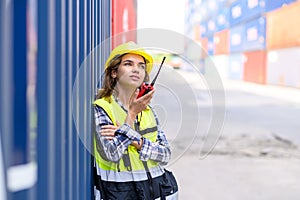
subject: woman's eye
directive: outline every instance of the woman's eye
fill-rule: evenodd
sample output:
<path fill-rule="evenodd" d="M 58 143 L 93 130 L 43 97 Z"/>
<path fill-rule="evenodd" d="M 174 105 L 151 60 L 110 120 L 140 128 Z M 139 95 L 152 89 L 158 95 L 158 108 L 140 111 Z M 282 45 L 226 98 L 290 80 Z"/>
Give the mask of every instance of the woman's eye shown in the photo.
<path fill-rule="evenodd" d="M 141 68 L 144 69 L 146 68 L 146 65 L 140 65 Z"/>
<path fill-rule="evenodd" d="M 125 66 L 131 66 L 131 63 L 127 62 L 129 63 L 124 63 Z"/>

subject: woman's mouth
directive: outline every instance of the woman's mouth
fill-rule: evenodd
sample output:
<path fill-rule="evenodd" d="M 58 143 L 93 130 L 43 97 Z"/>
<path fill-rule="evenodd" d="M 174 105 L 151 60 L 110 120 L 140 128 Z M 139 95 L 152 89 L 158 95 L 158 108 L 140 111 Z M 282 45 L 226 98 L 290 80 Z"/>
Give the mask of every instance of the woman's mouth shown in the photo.
<path fill-rule="evenodd" d="M 136 75 L 131 75 L 130 78 L 132 78 L 132 79 L 137 81 L 140 80 L 140 77 Z"/>

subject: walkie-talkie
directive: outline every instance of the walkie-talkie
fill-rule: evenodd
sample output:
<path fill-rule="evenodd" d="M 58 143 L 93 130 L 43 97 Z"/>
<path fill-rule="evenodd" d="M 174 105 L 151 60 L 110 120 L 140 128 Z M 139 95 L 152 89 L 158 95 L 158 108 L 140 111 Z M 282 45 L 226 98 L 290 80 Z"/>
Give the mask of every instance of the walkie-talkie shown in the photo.
<path fill-rule="evenodd" d="M 153 87 L 158 76 L 160 72 L 162 66 L 164 62 L 166 57 L 164 57 L 157 73 L 155 77 L 151 83 L 150 84 L 145 82 L 139 87 L 140 90 L 138 95 L 137 98 L 138 98 L 146 94 L 155 88 Z"/>

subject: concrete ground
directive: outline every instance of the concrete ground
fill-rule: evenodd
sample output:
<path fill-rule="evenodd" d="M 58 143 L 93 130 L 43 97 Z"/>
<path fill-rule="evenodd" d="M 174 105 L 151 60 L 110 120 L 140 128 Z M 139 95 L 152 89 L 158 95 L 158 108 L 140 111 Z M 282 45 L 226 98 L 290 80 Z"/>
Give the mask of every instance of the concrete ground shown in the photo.
<path fill-rule="evenodd" d="M 179 185 L 179 199 L 217 200 L 299 200 L 300 196 L 300 133 L 299 129 L 300 105 L 300 89 L 276 86 L 262 85 L 239 81 L 223 80 L 226 97 L 226 115 L 223 128 L 216 144 L 211 152 L 205 152 L 201 146 L 203 142 L 203 137 L 196 137 L 192 139 L 193 135 L 188 135 L 189 131 L 186 127 L 176 135 L 168 134 L 172 148 L 175 153 L 175 157 L 169 164 L 167 168 L 172 170 L 177 178 Z M 182 72 L 181 76 L 188 77 L 188 84 L 193 85 L 195 92 L 203 92 L 203 88 L 197 88 L 197 77 L 193 77 L 193 73 Z M 203 115 L 199 117 L 201 122 L 210 123 L 205 119 L 207 115 Z M 191 145 L 187 147 L 187 140 L 192 141 Z M 168 121 L 174 121 L 176 116 L 174 111 L 173 119 Z M 188 119 L 182 126 L 192 120 Z M 174 128 L 176 122 L 169 126 Z M 187 102 L 187 100 L 178 99 L 182 102 Z M 207 110 L 201 109 L 202 113 Z M 199 100 L 205 101 L 205 98 Z"/>
<path fill-rule="evenodd" d="M 189 153 L 183 156 L 175 163 L 169 167 L 173 171 L 177 178 L 179 185 L 179 195 L 180 199 L 215 200 L 265 200 L 298 200 L 300 196 L 300 159 L 290 158 L 255 157 L 220 155 L 211 155 L 202 160 L 196 155 Z"/>

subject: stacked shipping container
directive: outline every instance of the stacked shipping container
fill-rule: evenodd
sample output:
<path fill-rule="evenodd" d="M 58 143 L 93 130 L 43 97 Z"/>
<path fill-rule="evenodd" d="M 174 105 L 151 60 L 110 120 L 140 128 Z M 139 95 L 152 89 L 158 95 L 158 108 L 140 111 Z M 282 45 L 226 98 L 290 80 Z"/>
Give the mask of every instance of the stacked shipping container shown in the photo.
<path fill-rule="evenodd" d="M 220 75 L 227 78 L 247 81 L 264 84 L 266 83 L 296 87 L 300 87 L 300 63 L 298 60 L 300 49 L 300 29 L 298 24 L 300 24 L 300 2 L 293 0 L 279 0 L 275 1 L 269 0 L 214 0 L 210 1 L 202 1 L 201 10 L 206 10 L 206 14 L 200 19 L 200 29 L 201 33 L 199 41 L 206 50 L 208 57 L 202 59 L 212 59 L 215 63 L 216 67 L 219 71 Z"/>
<path fill-rule="evenodd" d="M 267 46 L 268 52 L 267 69 L 267 78 L 266 80 L 268 84 L 275 84 L 296 87 L 300 88 L 300 26 L 299 28 L 300 20 L 300 2 L 299 1 L 272 12 L 267 14 Z"/>

